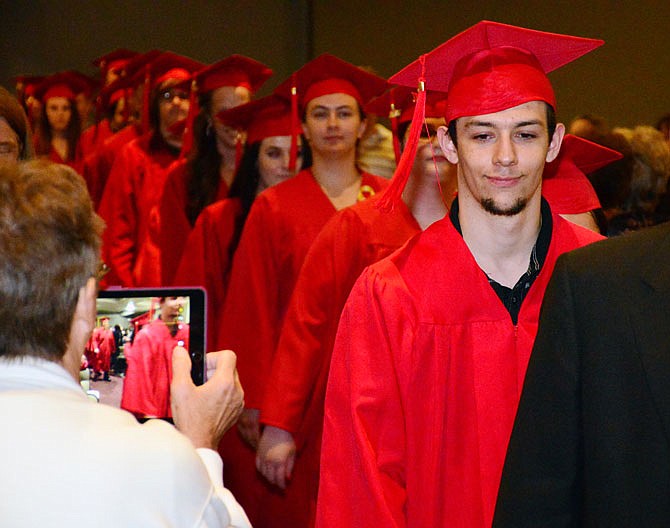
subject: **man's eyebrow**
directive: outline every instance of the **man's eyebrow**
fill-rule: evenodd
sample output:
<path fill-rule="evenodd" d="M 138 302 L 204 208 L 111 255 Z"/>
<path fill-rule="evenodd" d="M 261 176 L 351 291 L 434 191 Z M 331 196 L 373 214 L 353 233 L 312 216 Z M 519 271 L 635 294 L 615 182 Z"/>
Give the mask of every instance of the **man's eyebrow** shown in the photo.
<path fill-rule="evenodd" d="M 473 121 L 475 120 L 467 122 L 464 126 L 465 128 L 476 127 L 488 127 L 495 128 L 496 126 L 493 122 L 485 121 Z M 518 128 L 528 126 L 536 126 L 534 125 L 544 126 L 544 122 L 538 119 L 536 120 L 532 120 L 522 121 L 514 124 L 512 128 Z"/>

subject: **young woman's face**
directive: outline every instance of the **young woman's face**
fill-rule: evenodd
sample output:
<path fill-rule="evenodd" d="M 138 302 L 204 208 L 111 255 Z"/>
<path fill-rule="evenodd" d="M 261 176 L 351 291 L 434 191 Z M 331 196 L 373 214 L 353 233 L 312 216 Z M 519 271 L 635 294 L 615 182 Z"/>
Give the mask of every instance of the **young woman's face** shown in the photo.
<path fill-rule="evenodd" d="M 53 132 L 65 132 L 71 120 L 72 106 L 69 100 L 64 97 L 51 97 L 46 102 L 45 108 L 48 122 Z"/>
<path fill-rule="evenodd" d="M 357 141 L 362 135 L 365 129 L 366 121 L 361 119 L 357 101 L 351 95 L 340 93 L 334 93 L 314 98 L 307 104 L 303 126 L 304 133 L 314 153 L 324 155 L 341 153 L 355 150 Z"/>
<path fill-rule="evenodd" d="M 234 129 L 223 124 L 214 117 L 221 111 L 230 109 L 249 102 L 251 98 L 250 92 L 247 88 L 243 87 L 224 86 L 217 89 L 212 92 L 211 107 L 211 113 L 210 118 L 216 133 L 218 143 L 230 149 L 235 148 L 238 132 Z"/>
<path fill-rule="evenodd" d="M 291 136 L 274 136 L 263 139 L 261 142 L 258 157 L 258 170 L 261 178 L 260 187 L 265 188 L 270 187 L 291 177 L 296 173 L 289 172 L 289 162 L 290 154 Z M 301 169 L 302 159 L 299 155 L 296 161 L 296 172 Z M 300 149 L 300 139 L 297 147 Z"/>

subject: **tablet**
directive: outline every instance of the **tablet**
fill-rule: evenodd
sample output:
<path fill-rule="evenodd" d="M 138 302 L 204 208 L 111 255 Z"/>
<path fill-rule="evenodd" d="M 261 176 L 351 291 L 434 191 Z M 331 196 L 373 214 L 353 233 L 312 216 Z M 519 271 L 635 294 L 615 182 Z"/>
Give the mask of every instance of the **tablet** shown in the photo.
<path fill-rule="evenodd" d="M 130 411 L 141 421 L 153 417 L 167 419 L 171 418 L 169 388 L 172 372 L 171 356 L 175 346 L 182 346 L 188 350 L 192 362 L 191 377 L 196 385 L 204 384 L 206 372 L 205 352 L 206 348 L 205 338 L 206 302 L 204 289 L 196 288 L 116 288 L 98 291 L 96 325 L 82 358 L 82 379 L 88 377 L 88 391 L 92 398 L 99 398 L 100 403 L 110 404 Z"/>

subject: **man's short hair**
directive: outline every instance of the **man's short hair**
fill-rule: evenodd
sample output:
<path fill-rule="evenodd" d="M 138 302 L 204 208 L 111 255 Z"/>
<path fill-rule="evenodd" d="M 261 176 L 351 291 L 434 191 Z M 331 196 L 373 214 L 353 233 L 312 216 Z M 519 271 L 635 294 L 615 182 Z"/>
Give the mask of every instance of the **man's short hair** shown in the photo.
<path fill-rule="evenodd" d="M 545 102 L 547 123 L 548 137 L 549 143 L 551 143 L 556 127 L 557 122 L 555 110 L 552 106 Z M 449 134 L 454 146 L 458 147 L 457 134 L 457 119 L 452 119 L 448 124 L 448 130 Z"/>
<path fill-rule="evenodd" d="M 67 166 L 40 160 L 16 164 L 4 163 L 0 165 L 0 283 L 0 357 L 36 356 L 59 362 L 67 347 L 71 325 L 80 290 L 90 277 L 95 277 L 99 261 L 101 238 L 104 223 L 95 213 L 83 179 L 73 170 Z"/>

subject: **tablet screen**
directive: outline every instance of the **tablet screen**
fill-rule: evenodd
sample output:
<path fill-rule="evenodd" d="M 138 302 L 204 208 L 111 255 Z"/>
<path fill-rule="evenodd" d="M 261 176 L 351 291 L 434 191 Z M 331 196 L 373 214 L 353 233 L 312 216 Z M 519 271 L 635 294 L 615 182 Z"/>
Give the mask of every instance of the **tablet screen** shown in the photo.
<path fill-rule="evenodd" d="M 172 374 L 172 352 L 175 346 L 182 346 L 188 350 L 192 361 L 192 378 L 196 384 L 203 384 L 205 374 L 205 312 L 204 290 L 200 289 L 162 288 L 158 289 L 119 289 L 101 290 L 98 295 L 96 325 L 82 357 L 81 376 L 84 388 L 88 387 L 90 397 L 99 399 L 100 403 L 116 406 L 131 412 L 141 421 L 154 417 L 167 419 L 171 418 L 169 387 Z"/>

